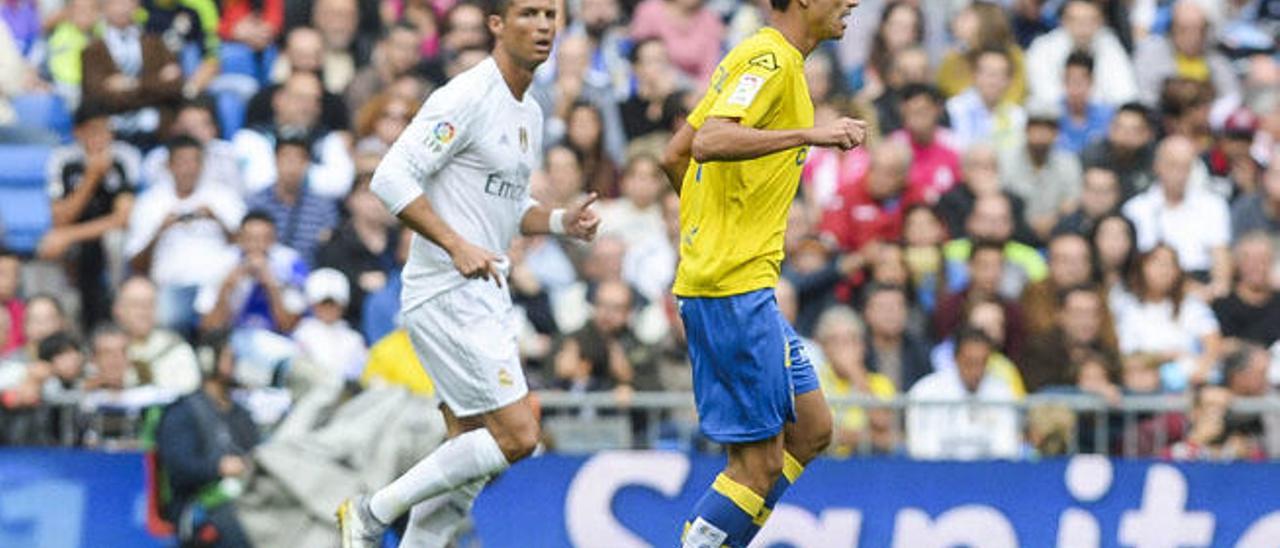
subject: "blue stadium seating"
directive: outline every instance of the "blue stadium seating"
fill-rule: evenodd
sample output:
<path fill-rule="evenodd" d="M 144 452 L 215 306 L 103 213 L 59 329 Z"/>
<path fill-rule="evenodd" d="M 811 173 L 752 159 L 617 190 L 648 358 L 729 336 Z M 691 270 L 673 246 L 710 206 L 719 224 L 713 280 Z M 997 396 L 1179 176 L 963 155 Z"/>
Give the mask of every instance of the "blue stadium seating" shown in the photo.
<path fill-rule="evenodd" d="M 15 97 L 10 101 L 17 116 L 19 126 L 29 128 L 47 130 L 57 135 L 64 143 L 71 140 L 72 118 L 60 96 L 49 93 L 23 95 Z"/>
<path fill-rule="evenodd" d="M 238 93 L 231 91 L 222 91 L 215 93 L 218 122 L 221 127 L 222 135 L 224 139 L 230 140 L 243 125 L 247 112 L 247 104 Z"/>
<path fill-rule="evenodd" d="M 30 254 L 34 252 L 40 239 L 51 226 L 51 215 L 47 190 L 43 188 L 0 188 L 0 219 L 3 223 L 4 246 L 22 254 Z"/>
<path fill-rule="evenodd" d="M 233 42 L 226 42 L 220 46 L 220 59 L 221 75 L 240 75 L 249 76 L 256 79 L 260 85 L 268 85 L 270 71 L 278 52 L 276 48 L 272 47 L 262 52 L 261 58 L 250 48 L 246 45 Z"/>
<path fill-rule="evenodd" d="M 21 253 L 30 253 L 34 251 L 39 240 L 52 224 L 47 190 L 44 179 L 45 164 L 51 151 L 50 147 L 38 145 L 0 145 L 0 202 L 0 230 L 3 234 L 5 246 Z"/>

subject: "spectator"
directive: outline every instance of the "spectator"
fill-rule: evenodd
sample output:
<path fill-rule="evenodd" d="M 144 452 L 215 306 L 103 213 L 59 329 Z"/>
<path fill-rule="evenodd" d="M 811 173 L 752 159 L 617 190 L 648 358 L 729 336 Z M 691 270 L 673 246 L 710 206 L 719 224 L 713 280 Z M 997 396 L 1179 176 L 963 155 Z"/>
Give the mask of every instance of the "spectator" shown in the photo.
<path fill-rule="evenodd" d="M 1122 212 L 1132 220 L 1137 230 L 1137 245 L 1140 251 L 1149 251 L 1162 242 L 1171 247 L 1180 259 L 1179 267 L 1199 282 L 1209 284 L 1209 290 L 1216 296 L 1224 295 L 1230 290 L 1229 215 L 1225 201 L 1216 195 L 1189 187 L 1191 163 L 1197 161 L 1193 144 L 1184 137 L 1171 137 L 1162 141 L 1157 151 L 1154 167 L 1160 183 L 1126 203 Z"/>
<path fill-rule="evenodd" d="M 183 80 L 181 67 L 160 36 L 146 33 L 133 19 L 139 8 L 138 0 L 107 0 L 102 3 L 105 26 L 102 36 L 89 43 L 83 52 L 83 102 L 99 104 L 107 108 L 114 115 L 111 125 L 117 137 L 147 150 L 154 144 L 156 131 L 165 131 L 182 96 Z"/>
<path fill-rule="evenodd" d="M 530 92 L 542 108 L 545 116 L 544 131 L 544 143 L 566 141 L 580 153 L 588 156 L 584 160 L 584 166 L 591 175 L 595 166 L 585 163 L 599 154 L 607 154 L 610 161 L 616 164 L 622 161 L 625 138 L 619 106 L 607 76 L 591 72 L 590 44 L 588 38 L 581 36 L 562 39 L 555 50 L 555 66 L 549 65 L 535 74 L 535 82 Z M 585 104 L 597 110 L 594 142 L 586 143 L 581 139 L 584 135 L 580 133 L 575 144 L 573 114 Z"/>
<path fill-rule="evenodd" d="M 1016 411 L 1010 406 L 1015 398 L 1008 385 L 988 373 L 987 363 L 995 344 L 982 332 L 973 328 L 964 328 L 957 332 L 954 356 L 956 367 L 931 373 L 913 386 L 906 396 L 914 403 L 908 407 L 906 417 L 907 446 L 911 457 L 921 459 L 956 459 L 1011 458 L 1016 455 L 1020 443 Z"/>
<path fill-rule="evenodd" d="M 128 389 L 142 385 L 137 372 L 129 361 L 127 351 L 129 339 L 127 334 L 115 324 L 105 323 L 95 328 L 90 337 L 90 373 L 85 382 L 86 390 L 95 391 L 107 394 L 119 394 Z M 97 398 L 86 398 L 86 403 L 92 400 L 103 401 Z"/>
<path fill-rule="evenodd" d="M 1192 79 L 1177 77 L 1165 81 L 1161 88 L 1159 106 L 1160 118 L 1165 137 L 1180 136 L 1188 138 L 1196 147 L 1197 155 L 1205 152 L 1211 137 L 1210 119 L 1210 110 L 1214 95 L 1214 91 L 1210 84 Z M 1229 197 L 1230 189 L 1226 189 L 1222 196 Z"/>
<path fill-rule="evenodd" d="M 916 288 L 915 300 L 926 314 L 931 314 L 940 300 L 946 295 L 947 287 L 942 250 L 947 238 L 946 229 L 941 219 L 933 209 L 923 204 L 918 204 L 908 208 L 904 216 L 903 244 L 905 257 L 912 286 Z"/>
<path fill-rule="evenodd" d="M 829 397 L 871 396 L 881 399 L 890 399 L 897 395 L 893 381 L 879 373 L 869 371 L 865 360 L 867 349 L 863 324 L 854 311 L 841 305 L 826 310 L 818 320 L 815 334 L 825 360 L 818 361 L 818 376 L 825 395 Z M 835 422 L 831 451 L 836 456 L 847 456 L 867 446 L 875 453 L 884 454 L 895 452 L 897 444 L 893 412 L 887 408 L 865 410 L 860 407 L 840 407 L 834 408 Z"/>
<path fill-rule="evenodd" d="M 1004 307 L 1001 300 L 974 295 L 965 305 L 962 327 L 966 325 L 979 329 L 991 340 L 994 347 L 987 364 L 988 373 L 1007 385 L 1016 398 L 1020 399 L 1026 395 L 1024 383 L 1015 363 L 1010 359 L 1011 349 L 1021 352 L 1021 342 L 1010 343 L 1010 326 L 1016 329 L 1015 334 L 1023 332 L 1021 325 L 1009 322 L 1006 316 Z M 930 358 L 934 372 L 955 368 L 954 356 L 957 340 L 954 334 L 949 338 L 944 340 L 930 350 Z"/>
<path fill-rule="evenodd" d="M 1076 436 L 1077 415 L 1069 408 L 1064 405 L 1049 404 L 1033 406 L 1027 410 L 1026 444 L 1030 459 L 1049 457 L 1062 457 L 1071 453 L 1073 440 Z"/>
<path fill-rule="evenodd" d="M 1275 391 L 1268 382 L 1268 371 L 1271 366 L 1271 359 L 1266 349 L 1252 344 L 1246 344 L 1225 357 L 1223 367 L 1224 387 L 1230 390 L 1233 397 L 1256 398 L 1274 397 Z M 1236 416 L 1234 421 L 1228 421 L 1243 430 L 1260 435 L 1267 455 L 1273 458 L 1280 453 L 1280 416 L 1273 412 L 1268 412 L 1254 418 Z"/>
<path fill-rule="evenodd" d="M 971 52 L 970 58 L 973 68 L 973 85 L 965 91 L 947 101 L 946 108 L 958 147 L 967 148 L 976 143 L 989 143 L 1001 152 L 1013 149 L 1021 142 L 1026 122 L 1026 115 L 1019 103 L 1007 101 L 1005 97 L 1009 89 L 1014 68 L 1007 50 L 990 48 Z"/>
<path fill-rule="evenodd" d="M 222 186 L 235 195 L 242 195 L 244 187 L 235 149 L 231 143 L 221 138 L 213 103 L 207 99 L 198 99 L 185 102 L 179 107 L 173 123 L 169 128 L 170 138 L 185 136 L 195 139 L 203 148 L 203 169 L 200 178 L 203 184 Z M 169 154 L 168 146 L 153 148 L 144 158 L 142 168 L 142 180 L 144 185 L 173 184 L 167 169 Z"/>
<path fill-rule="evenodd" d="M 265 56 L 261 54 L 276 43 L 278 36 L 282 33 L 284 14 L 284 0 L 224 0 L 220 5 L 222 17 L 217 31 L 222 39 L 247 46 L 254 54 L 257 74 L 251 75 L 261 82 L 266 79 L 267 67 L 263 66 Z"/>
<path fill-rule="evenodd" d="M 1003 248 L 1006 265 L 998 293 L 1005 298 L 1017 298 L 1027 284 L 1042 280 L 1047 274 L 1047 268 L 1043 259 L 1035 249 L 1025 244 L 1012 240 L 1014 224 L 1011 200 L 1000 194 L 978 197 L 966 223 L 968 238 L 953 239 L 944 246 L 944 255 L 948 262 L 948 281 L 952 289 L 957 291 L 966 286 L 968 278 L 962 263 L 968 259 L 975 242 L 987 242 Z"/>
<path fill-rule="evenodd" d="M 200 286 L 215 281 L 219 259 L 227 248 L 227 239 L 244 215 L 244 206 L 240 197 L 223 187 L 211 185 L 201 179 L 203 172 L 203 149 L 195 139 L 179 137 L 169 143 L 168 174 L 174 184 L 154 186 L 139 196 L 132 211 L 125 247 L 133 271 L 150 277 L 159 288 L 159 325 L 187 333 L 195 326 L 196 317 L 192 306 Z"/>
<path fill-rule="evenodd" d="M 312 191 L 322 197 L 334 199 L 344 196 L 349 190 L 355 174 L 353 162 L 348 152 L 347 133 L 326 128 L 321 122 L 321 102 L 323 91 L 318 77 L 311 73 L 295 72 L 277 89 L 272 98 L 273 118 L 269 124 L 241 129 L 234 135 L 233 142 L 241 162 L 247 192 L 259 192 L 277 180 L 274 149 L 274 142 L 286 136 L 294 137 L 302 136 L 311 142 L 312 156 L 315 160 L 308 170 L 308 179 Z M 345 111 L 342 115 L 344 122 L 347 117 Z"/>
<path fill-rule="evenodd" d="M 149 384 L 176 394 L 185 394 L 198 388 L 200 383 L 200 373 L 194 351 L 177 333 L 159 327 L 156 322 L 157 287 L 148 279 L 141 276 L 135 276 L 124 281 L 121 286 L 113 310 L 113 317 L 128 338 L 127 355 L 141 384 Z"/>
<path fill-rule="evenodd" d="M 1136 230 L 1132 222 L 1117 212 L 1106 215 L 1097 222 L 1089 235 L 1091 252 L 1098 270 L 1098 277 L 1104 289 L 1110 295 L 1109 300 L 1114 313 L 1117 294 L 1124 293 L 1132 277 L 1139 253 L 1136 247 Z"/>
<path fill-rule="evenodd" d="M 1248 110 L 1241 107 L 1229 115 L 1224 122 L 1220 132 L 1215 137 L 1211 148 L 1202 155 L 1202 160 L 1208 169 L 1211 179 L 1211 189 L 1236 199 L 1243 195 L 1257 193 L 1264 169 L 1252 155 L 1250 149 L 1259 126 L 1258 117 Z"/>
<path fill-rule="evenodd" d="M 350 111 L 355 112 L 361 111 L 367 103 L 398 78 L 418 71 L 422 63 L 420 40 L 417 30 L 405 21 L 392 25 L 387 29 L 374 51 L 370 64 L 356 73 L 352 82 L 346 89 L 345 99 Z"/>
<path fill-rule="evenodd" d="M 961 180 L 960 159 L 950 130 L 940 127 L 941 117 L 943 113 L 941 98 L 937 90 L 928 85 L 909 84 L 902 87 L 899 93 L 899 110 L 904 127 L 891 134 L 890 138 L 910 146 L 912 160 L 907 178 L 908 185 L 912 192 L 931 204 L 935 203 Z"/>
<path fill-rule="evenodd" d="M 1089 143 L 1105 138 L 1114 110 L 1111 106 L 1092 99 L 1092 93 L 1095 85 L 1094 70 L 1094 58 L 1091 54 L 1081 51 L 1074 51 L 1067 58 L 1063 73 L 1064 96 L 1062 103 L 1064 108 L 1059 123 L 1059 131 L 1056 148 L 1078 155 L 1082 153 Z"/>
<path fill-rule="evenodd" d="M 1000 304 L 1002 323 L 1000 330 L 1003 335 L 997 338 L 1001 346 L 1000 350 L 1015 359 L 1020 358 L 1025 340 L 1026 326 L 1025 315 L 1022 308 L 1016 300 L 1000 296 L 1000 286 L 1007 268 L 1002 249 L 998 244 L 979 242 L 974 247 L 967 260 L 969 284 L 962 290 L 948 295 L 940 301 L 932 317 L 932 339 L 939 341 L 947 339 L 961 326 L 965 324 L 973 308 L 977 303 L 990 301 Z"/>
<path fill-rule="evenodd" d="M 361 329 L 366 341 L 377 341 L 397 328 L 400 314 L 402 277 L 399 273 L 409 256 L 413 235 L 412 229 L 400 229 L 394 250 L 394 265 L 391 269 L 389 278 L 381 289 L 367 292 L 361 312 Z M 366 283 L 371 278 L 377 278 L 364 273 L 360 278 L 350 278 L 360 283 Z"/>
<path fill-rule="evenodd" d="M 1237 240 L 1246 234 L 1257 231 L 1266 232 L 1273 240 L 1280 239 L 1280 161 L 1273 161 L 1265 172 L 1260 189 L 1256 192 L 1240 196 L 1232 205 L 1230 214 L 1232 237 Z"/>
<path fill-rule="evenodd" d="M 1094 166 L 1085 170 L 1079 204 L 1076 209 L 1059 219 L 1052 232 L 1051 237 L 1062 234 L 1075 234 L 1084 236 L 1092 232 L 1097 223 L 1107 215 L 1117 211 L 1121 203 L 1121 193 L 1120 184 L 1115 172 L 1102 166 Z"/>
<path fill-rule="evenodd" d="M 328 239 L 339 220 L 337 208 L 332 200 L 316 195 L 311 191 L 310 170 L 311 164 L 310 151 L 306 141 L 283 135 L 275 144 L 276 167 L 277 179 L 273 185 L 254 194 L 247 201 L 248 208 L 267 212 L 274 221 L 278 242 L 296 251 L 308 262 L 313 258 L 316 248 Z"/>
<path fill-rule="evenodd" d="M 47 187 L 51 202 L 53 227 L 41 240 L 39 255 L 43 259 L 60 260 L 68 255 L 67 267 L 80 295 L 82 328 L 86 331 L 109 316 L 111 291 L 107 286 L 108 255 L 103 243 L 105 235 L 125 228 L 131 214 L 141 158 L 138 150 L 125 143 L 114 141 L 107 110 L 86 104 L 76 111 L 75 144 L 56 149 L 46 163 Z"/>
<path fill-rule="evenodd" d="M 1062 74 L 1066 60 L 1073 51 L 1085 51 L 1095 58 L 1098 77 L 1092 95 L 1104 104 L 1117 105 L 1137 99 L 1139 92 L 1133 66 L 1123 46 L 1110 29 L 1104 26 L 1103 14 L 1099 5 L 1091 0 L 1067 0 L 1062 12 L 1062 26 L 1032 41 L 1027 53 L 1028 80 L 1032 98 L 1047 102 L 1057 103 L 1064 95 Z"/>
<path fill-rule="evenodd" d="M 348 88 L 356 74 L 358 59 L 368 62 L 368 44 L 361 44 L 357 42 L 361 12 L 356 0 L 317 0 L 313 7 L 311 24 L 321 35 L 324 47 L 320 73 L 322 77 L 325 90 L 331 93 L 339 94 Z M 356 54 L 356 49 L 363 49 L 365 53 L 361 57 Z"/>
<path fill-rule="evenodd" d="M 947 52 L 941 61 L 936 78 L 941 92 L 947 98 L 961 93 L 971 85 L 973 80 L 967 54 L 989 48 L 1006 50 L 1013 65 L 1013 74 L 1011 83 L 1004 97 L 1007 102 L 1022 103 L 1027 92 L 1026 71 L 1023 52 L 1014 39 L 1008 16 L 999 4 L 988 2 L 975 2 L 962 9 L 951 22 L 952 34 L 958 41 L 957 48 Z"/>
<path fill-rule="evenodd" d="M 349 326 L 342 318 L 349 301 L 349 282 L 341 272 L 328 268 L 321 268 L 307 276 L 305 286 L 306 295 L 311 315 L 299 321 L 292 336 L 305 356 L 321 367 L 331 378 L 352 381 L 360 378 L 369 353 L 360 334 Z"/>
<path fill-rule="evenodd" d="M 1056 105 L 1041 105 L 1032 109 L 1026 127 L 1026 138 L 1023 144 L 1005 152 L 1000 162 L 1002 185 L 1023 199 L 1025 205 L 1024 216 L 1040 241 L 1046 240 L 1061 217 L 1075 208 L 1080 192 L 1081 167 L 1077 157 L 1071 153 L 1055 149 L 1053 145 L 1057 138 L 1060 115 Z"/>
<path fill-rule="evenodd" d="M 1008 200 L 1013 210 L 1014 238 L 1025 243 L 1034 243 L 1034 235 L 1023 219 L 1022 211 L 1024 207 L 1022 199 L 1002 187 L 999 175 L 999 161 L 996 149 L 984 144 L 978 144 L 968 148 L 962 158 L 962 167 L 964 178 L 961 184 L 954 187 L 940 198 L 937 204 L 937 211 L 943 220 L 950 235 L 954 238 L 964 238 L 967 234 L 967 222 L 973 211 L 975 203 L 979 197 L 990 195 L 999 195 Z"/>
<path fill-rule="evenodd" d="M 866 65 L 861 68 L 864 93 L 874 96 L 880 95 L 886 89 L 886 77 L 891 71 L 894 59 L 898 54 L 909 49 L 920 47 L 925 39 L 925 15 L 917 4 L 896 2 L 885 5 L 872 38 Z"/>
<path fill-rule="evenodd" d="M 394 219 L 369 190 L 367 181 L 357 182 L 345 202 L 348 219 L 335 232 L 333 237 L 319 247 L 316 253 L 315 266 L 337 269 L 350 281 L 349 302 L 344 318 L 352 325 L 361 325 L 362 313 L 366 296 L 378 292 L 392 283 L 399 285 L 398 263 L 396 255 L 401 235 Z M 376 341 L 382 337 L 368 339 Z"/>
<path fill-rule="evenodd" d="M 718 16 L 705 6 L 701 0 L 645 0 L 636 6 L 631 22 L 631 35 L 634 40 L 656 37 L 663 40 L 674 64 L 685 76 L 696 82 L 709 82 L 722 54 L 722 44 L 725 34 L 725 28 Z"/>
<path fill-rule="evenodd" d="M 56 25 L 46 40 L 49 53 L 47 68 L 56 92 L 68 107 L 75 108 L 80 104 L 83 76 L 82 53 L 94 38 L 95 27 L 99 20 L 99 0 L 72 0 L 66 3 L 67 17 Z M 13 74 L 13 70 L 6 70 L 4 74 Z"/>
<path fill-rule="evenodd" d="M 889 134 L 902 128 L 903 124 L 900 115 L 901 92 L 907 85 L 914 84 L 927 85 L 931 84 L 931 78 L 928 54 L 921 47 L 912 47 L 896 52 L 891 61 L 890 70 L 884 79 L 885 89 L 873 101 L 877 122 L 882 133 Z M 946 115 L 945 109 L 942 115 Z"/>
<path fill-rule="evenodd" d="M 907 331 L 908 302 L 906 292 L 901 286 L 872 286 L 866 293 L 863 315 L 867 322 L 866 365 L 869 371 L 879 373 L 900 389 L 905 390 L 929 373 L 931 369 L 924 343 Z"/>
<path fill-rule="evenodd" d="M 629 58 L 634 71 L 635 86 L 634 91 L 620 106 L 620 114 L 626 139 L 634 140 L 655 132 L 674 132 L 680 121 L 680 113 L 685 112 L 684 103 L 688 93 L 681 89 L 675 67 L 671 63 L 666 44 L 657 37 L 638 41 L 633 47 Z M 607 3 L 615 0 L 587 0 L 583 6 L 595 2 Z"/>
<path fill-rule="evenodd" d="M 1221 336 L 1218 323 L 1209 307 L 1195 295 L 1184 292 L 1184 274 L 1178 265 L 1177 251 L 1165 244 L 1160 244 L 1141 256 L 1135 268 L 1131 285 L 1132 298 L 1124 301 L 1115 311 L 1120 349 L 1127 356 L 1141 353 L 1152 357 L 1158 364 L 1166 365 L 1161 375 L 1169 375 L 1165 380 L 1166 388 L 1177 390 L 1189 383 L 1198 384 L 1206 382 L 1216 373 L 1221 345 Z"/>
<path fill-rule="evenodd" d="M 4 321 L 4 344 L 0 345 L 0 359 L 24 345 L 23 326 L 26 306 L 19 293 L 21 278 L 22 259 L 12 251 L 0 245 L 0 316 Z"/>
<path fill-rule="evenodd" d="M 156 432 L 156 446 L 159 463 L 172 496 L 161 510 L 169 522 L 182 525 L 177 532 L 181 543 L 190 543 L 197 539 L 217 538 L 217 546 L 248 547 L 249 542 L 237 518 L 234 498 L 249 476 L 252 464 L 250 452 L 260 441 L 260 434 L 248 411 L 230 397 L 235 382 L 236 358 L 225 331 L 207 335 L 200 347 L 205 374 L 201 389 L 180 399 L 165 409 Z"/>
<path fill-rule="evenodd" d="M 269 213 L 255 210 L 245 215 L 241 223 L 234 252 L 222 254 L 223 267 L 217 270 L 222 275 L 201 287 L 195 301 L 195 311 L 201 314 L 200 329 L 205 332 L 227 329 L 262 329 L 282 333 L 292 332 L 306 308 L 306 300 L 301 290 L 307 273 L 307 266 L 296 251 L 277 243 L 275 226 Z"/>
<path fill-rule="evenodd" d="M 587 184 L 587 190 L 606 198 L 615 198 L 620 195 L 618 184 L 618 167 L 613 158 L 608 154 L 605 133 L 608 129 L 598 108 L 584 101 L 578 101 L 572 105 L 565 120 L 566 130 L 564 137 L 564 143 L 579 154 Z"/>
<path fill-rule="evenodd" d="M 39 344 L 43 339 L 57 332 L 70 329 L 69 323 L 63 304 L 53 296 L 48 294 L 38 294 L 29 298 L 26 303 L 22 324 L 24 345 L 9 353 L 8 357 L 16 359 L 21 362 L 26 363 L 37 361 Z"/>
<path fill-rule="evenodd" d="M 160 37 L 176 59 L 181 59 L 186 49 L 191 48 L 199 54 L 200 62 L 191 74 L 186 75 L 186 83 L 183 88 L 184 97 L 193 98 L 205 91 L 220 71 L 220 53 L 221 41 L 217 33 L 220 21 L 217 6 L 212 0 L 173 2 L 162 0 L 142 0 L 142 8 L 146 16 L 143 31 Z"/>
<path fill-rule="evenodd" d="M 1072 357 L 1069 367 L 1068 378 L 1074 385 L 1075 389 L 1078 393 L 1089 394 L 1099 397 L 1112 406 L 1120 406 L 1124 392 L 1120 385 L 1120 370 L 1118 366 L 1119 362 L 1110 361 L 1105 355 L 1087 350 L 1082 350 L 1077 355 Z M 1049 386 L 1040 390 L 1046 392 L 1053 388 Z M 1158 384 L 1158 378 L 1154 381 Z M 1082 418 L 1082 422 L 1088 419 Z"/>
<path fill-rule="evenodd" d="M 1275 254 L 1269 237 L 1265 233 L 1254 232 L 1241 237 L 1234 246 L 1235 281 L 1231 293 L 1212 302 L 1212 307 L 1224 337 L 1246 341 L 1268 347 L 1280 340 L 1280 296 L 1273 287 L 1272 280 Z"/>
<path fill-rule="evenodd" d="M 395 140 L 417 113 L 420 104 L 390 92 L 376 94 L 357 111 L 355 124 L 357 153 L 365 150 L 376 153 L 376 157 L 379 161 L 383 153 L 391 147 Z M 358 170 L 365 169 L 356 160 Z"/>
<path fill-rule="evenodd" d="M 1168 449 L 1165 457 L 1181 461 L 1202 460 L 1220 462 L 1239 460 L 1260 461 L 1266 457 L 1260 439 L 1260 424 L 1248 424 L 1231 415 L 1230 411 L 1233 395 L 1229 389 L 1210 384 L 1193 389 L 1193 400 L 1186 437 Z"/>
<path fill-rule="evenodd" d="M 1052 311 L 1053 323 L 1048 331 L 1032 337 L 1026 358 L 1018 363 L 1020 373 L 1029 392 L 1035 392 L 1049 386 L 1073 384 L 1078 378 L 1071 376 L 1073 363 L 1083 367 L 1092 360 L 1101 361 L 1102 372 L 1119 371 L 1120 359 L 1105 300 L 1093 286 L 1080 285 L 1065 288 L 1059 292 L 1059 300 Z M 1096 375 L 1096 371 L 1080 372 L 1081 377 Z M 1096 379 L 1081 381 L 1090 384 Z"/>
<path fill-rule="evenodd" d="M 1163 82 L 1173 77 L 1187 78 L 1211 84 L 1219 99 L 1238 97 L 1240 93 L 1240 86 L 1230 61 L 1212 47 L 1212 27 L 1209 16 L 1195 0 L 1179 0 L 1172 5 L 1169 38 L 1153 35 L 1138 43 L 1132 56 L 1142 101 L 1153 106 L 1158 100 L 1157 94 Z"/>
<path fill-rule="evenodd" d="M 639 48 L 639 44 L 632 45 L 626 35 L 626 30 L 620 23 L 622 15 L 618 0 L 585 0 L 580 5 L 578 14 L 564 32 L 566 36 L 584 36 L 588 38 L 590 49 L 590 73 L 601 76 L 612 83 L 615 98 L 620 100 L 628 96 L 631 91 L 632 65 L 636 63 L 635 59 L 628 59 L 628 52 L 634 53 Z M 598 76 L 589 76 L 594 79 Z"/>
<path fill-rule="evenodd" d="M 861 185 L 869 169 L 872 144 L 868 142 L 862 146 L 846 151 L 836 148 L 812 147 L 808 150 L 801 176 L 803 202 L 807 208 L 819 214 L 828 209 L 840 207 L 840 194 L 859 192 L 854 187 Z M 841 117 L 853 115 L 832 103 L 820 103 L 815 106 L 814 120 L 816 125 L 833 123 Z"/>
<path fill-rule="evenodd" d="M 79 341 L 67 331 L 59 330 L 39 339 L 36 358 L 48 366 L 50 375 L 44 384 L 44 399 L 59 402 L 69 397 L 77 397 L 85 376 L 84 357 Z"/>
<path fill-rule="evenodd" d="M 658 232 L 652 233 L 628 245 L 623 264 L 623 276 L 643 297 L 651 302 L 667 301 L 673 298 L 670 291 L 678 258 L 679 236 L 679 196 L 672 192 L 663 191 L 658 200 L 662 224 Z M 656 177 L 665 178 L 664 172 L 658 170 Z M 644 162 L 640 156 L 636 161 Z"/>
<path fill-rule="evenodd" d="M 1150 145 L 1154 135 L 1150 119 L 1150 110 L 1138 103 L 1127 103 L 1119 107 L 1110 122 L 1105 139 L 1094 141 L 1086 147 L 1082 154 L 1082 162 L 1085 168 L 1098 166 L 1110 169 L 1118 175 L 1124 201 L 1148 189 L 1154 179 L 1152 168 L 1154 147 Z"/>
<path fill-rule="evenodd" d="M 921 200 L 919 194 L 908 188 L 906 179 L 911 161 L 911 152 L 906 145 L 895 142 L 886 142 L 871 150 L 871 162 L 865 178 L 860 184 L 845 186 L 832 204 L 836 207 L 824 211 L 820 230 L 835 240 L 843 251 L 856 252 L 875 242 L 895 242 L 901 237 L 903 217 L 906 208 Z"/>
<path fill-rule="evenodd" d="M 624 284 L 616 281 L 602 283 L 597 289 L 594 300 L 594 311 L 592 320 L 580 330 L 566 337 L 555 356 L 555 376 L 561 388 L 574 391 L 611 390 L 619 403 L 628 403 L 634 390 L 646 391 L 659 389 L 655 358 L 651 349 L 639 343 L 631 330 L 629 317 L 633 306 L 632 291 Z"/>
<path fill-rule="evenodd" d="M 620 186 L 622 195 L 618 198 L 605 201 L 597 206 L 602 220 L 599 234 L 620 237 L 630 248 L 653 238 L 665 239 L 666 229 L 662 200 L 670 185 L 657 159 L 648 155 L 637 155 L 625 166 Z"/>
<path fill-rule="evenodd" d="M 479 49 L 487 52 L 491 49 L 490 45 L 492 38 L 486 25 L 485 9 L 475 2 L 463 1 L 455 4 L 444 12 L 443 34 L 441 40 L 441 57 L 445 58 L 456 57 L 468 50 Z"/>
<path fill-rule="evenodd" d="M 307 73 L 319 76 L 323 68 L 324 44 L 320 33 L 309 27 L 298 27 L 287 34 L 283 54 L 285 61 L 280 64 L 288 69 L 280 71 L 278 81 L 264 87 L 252 96 L 248 103 L 244 121 L 245 127 L 271 126 L 279 110 L 274 99 L 293 74 Z M 348 107 L 342 96 L 322 88 L 318 124 L 325 131 L 347 131 L 350 127 L 350 117 Z M 306 97 L 297 96 L 290 99 L 301 102 L 301 106 L 311 107 L 309 93 Z M 353 104 L 357 108 L 362 104 Z"/>
<path fill-rule="evenodd" d="M 1019 300 L 1026 314 L 1027 330 L 1030 337 L 1035 338 L 1047 334 L 1053 327 L 1059 310 L 1058 306 L 1062 291 L 1075 287 L 1096 282 L 1097 272 L 1088 242 L 1083 236 L 1072 234 L 1064 234 L 1053 237 L 1048 244 L 1048 276 L 1043 280 L 1028 285 L 1024 290 Z"/>

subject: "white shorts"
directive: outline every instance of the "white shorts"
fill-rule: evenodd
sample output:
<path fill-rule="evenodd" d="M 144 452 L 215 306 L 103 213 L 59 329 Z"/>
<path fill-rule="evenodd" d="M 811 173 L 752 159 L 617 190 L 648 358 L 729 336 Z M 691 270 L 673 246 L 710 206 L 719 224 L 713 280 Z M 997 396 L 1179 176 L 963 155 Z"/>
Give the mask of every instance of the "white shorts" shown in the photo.
<path fill-rule="evenodd" d="M 516 313 L 507 290 L 488 280 L 468 280 L 464 285 L 442 293 L 403 313 L 403 324 L 409 335 L 417 356 L 434 383 L 438 394 L 456 416 L 467 417 L 499 409 L 517 401 L 526 395 L 528 390 L 518 354 Z"/>

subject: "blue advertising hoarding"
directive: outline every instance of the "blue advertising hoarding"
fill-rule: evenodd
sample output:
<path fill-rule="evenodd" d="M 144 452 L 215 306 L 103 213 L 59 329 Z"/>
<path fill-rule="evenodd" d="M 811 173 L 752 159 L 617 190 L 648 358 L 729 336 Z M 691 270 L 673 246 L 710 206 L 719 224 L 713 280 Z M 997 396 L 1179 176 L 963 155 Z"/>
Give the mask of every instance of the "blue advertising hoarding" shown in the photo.
<path fill-rule="evenodd" d="M 1280 548 L 1280 464 L 1177 464 L 1087 457 L 1039 462 L 930 463 L 896 459 L 822 460 L 813 464 L 775 512 L 755 545 L 827 548 L 949 546 L 990 547 L 1105 547 L 1172 548 L 1180 546 Z M 607 452 L 584 457 L 545 456 L 519 464 L 492 483 L 475 504 L 476 535 L 489 548 L 675 546 L 684 515 L 724 463 L 722 458 L 667 452 Z M 173 545 L 151 537 L 145 530 L 144 470 L 140 454 L 0 449 L 0 547 L 62 548 L 81 547 L 147 547 Z"/>

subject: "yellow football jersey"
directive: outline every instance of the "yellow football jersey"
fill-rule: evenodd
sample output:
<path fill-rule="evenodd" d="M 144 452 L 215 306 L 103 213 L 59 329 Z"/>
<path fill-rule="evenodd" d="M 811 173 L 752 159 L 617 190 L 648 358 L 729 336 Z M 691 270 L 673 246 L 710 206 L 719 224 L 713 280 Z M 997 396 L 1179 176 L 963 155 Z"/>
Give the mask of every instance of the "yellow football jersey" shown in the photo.
<path fill-rule="evenodd" d="M 688 297 L 720 297 L 740 294 L 776 285 L 784 253 L 783 242 L 789 208 L 796 194 L 808 147 L 802 146 L 744 161 L 692 163 L 683 178 L 680 207 L 681 225 L 680 260 L 673 292 Z M 812 128 L 814 113 L 803 71 L 804 57 L 774 28 L 766 27 L 737 46 L 721 61 L 703 98 L 687 119 L 696 130 L 709 117 L 734 118 L 747 127 L 775 130 Z"/>

